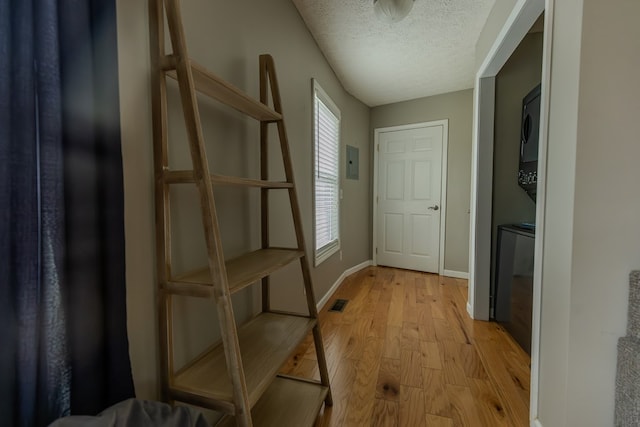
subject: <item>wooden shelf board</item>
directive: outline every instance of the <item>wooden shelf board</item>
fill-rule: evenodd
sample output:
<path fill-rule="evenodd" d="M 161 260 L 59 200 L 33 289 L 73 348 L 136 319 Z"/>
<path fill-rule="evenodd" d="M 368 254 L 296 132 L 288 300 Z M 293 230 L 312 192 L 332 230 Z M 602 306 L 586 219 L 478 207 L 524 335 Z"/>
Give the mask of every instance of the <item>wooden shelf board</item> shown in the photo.
<path fill-rule="evenodd" d="M 170 294 L 196 297 L 205 298 L 211 297 L 213 289 L 211 285 L 207 285 L 181 282 L 177 283 L 172 282 L 168 282 L 162 285 L 162 289 Z"/>
<path fill-rule="evenodd" d="M 287 182 L 277 181 L 266 181 L 262 180 L 239 177 L 210 174 L 212 184 L 221 186 L 225 185 L 279 189 L 282 188 L 292 188 L 293 184 Z M 196 182 L 193 170 L 177 170 L 175 171 L 165 171 L 164 176 L 165 182 L 169 184 L 187 184 Z"/>
<path fill-rule="evenodd" d="M 262 397 L 252 409 L 252 418 L 254 427 L 280 427 L 285 426 L 308 427 L 313 426 L 327 394 L 328 388 L 317 384 L 278 377 L 273 382 Z M 232 427 L 236 425 L 233 417 L 227 415 L 215 427 Z"/>
<path fill-rule="evenodd" d="M 299 251 L 295 249 L 284 249 L 271 248 L 267 249 L 260 249 L 227 261 L 226 266 L 230 292 L 234 293 L 259 280 L 304 255 L 303 251 Z M 207 285 L 212 285 L 213 282 L 208 268 L 203 268 L 175 278 L 170 282 L 175 283 L 181 283 Z"/>
<path fill-rule="evenodd" d="M 258 120 L 270 122 L 282 119 L 282 115 L 264 104 L 250 97 L 239 89 L 208 70 L 191 59 L 190 61 L 192 73 L 196 90 L 217 100 L 233 108 Z M 168 71 L 167 75 L 172 78 L 177 80 L 177 76 L 175 71 Z"/>
<path fill-rule="evenodd" d="M 278 371 L 298 345 L 302 342 L 316 323 L 315 319 L 296 316 L 287 316 L 269 313 L 262 313 L 238 329 L 238 334 L 249 399 L 253 406 L 271 383 Z M 221 343 L 199 357 L 175 374 L 170 391 L 173 395 L 188 396 L 199 396 L 196 404 L 215 409 L 224 409 L 228 402 L 232 402 L 232 389 L 226 366 L 223 347 Z M 184 403 L 190 403 L 190 398 Z"/>

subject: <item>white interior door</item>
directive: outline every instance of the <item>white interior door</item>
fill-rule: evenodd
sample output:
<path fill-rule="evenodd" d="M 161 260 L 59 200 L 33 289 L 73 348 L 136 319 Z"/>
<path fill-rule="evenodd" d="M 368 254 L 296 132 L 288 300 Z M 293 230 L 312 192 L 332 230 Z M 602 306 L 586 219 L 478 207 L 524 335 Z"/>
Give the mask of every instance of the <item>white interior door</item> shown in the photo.
<path fill-rule="evenodd" d="M 440 122 L 436 125 L 427 124 L 423 127 L 400 130 L 381 131 L 378 135 L 378 149 L 376 213 L 376 241 L 377 249 L 376 264 L 420 271 L 438 273 L 440 252 L 441 193 L 443 141 L 445 134 L 445 125 Z"/>

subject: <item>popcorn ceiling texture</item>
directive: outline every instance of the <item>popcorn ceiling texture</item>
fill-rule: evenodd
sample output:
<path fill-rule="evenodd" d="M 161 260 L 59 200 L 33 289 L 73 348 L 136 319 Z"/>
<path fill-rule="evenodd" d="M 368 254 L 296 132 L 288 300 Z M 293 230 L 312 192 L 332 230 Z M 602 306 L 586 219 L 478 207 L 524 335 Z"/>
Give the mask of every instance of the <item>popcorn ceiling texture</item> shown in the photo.
<path fill-rule="evenodd" d="M 475 68 L 475 45 L 495 0 L 415 0 L 414 7 L 405 19 L 395 24 L 383 23 L 377 19 L 373 10 L 373 0 L 292 0 L 323 53 L 347 91 L 370 107 L 465 89 L 473 87 Z"/>

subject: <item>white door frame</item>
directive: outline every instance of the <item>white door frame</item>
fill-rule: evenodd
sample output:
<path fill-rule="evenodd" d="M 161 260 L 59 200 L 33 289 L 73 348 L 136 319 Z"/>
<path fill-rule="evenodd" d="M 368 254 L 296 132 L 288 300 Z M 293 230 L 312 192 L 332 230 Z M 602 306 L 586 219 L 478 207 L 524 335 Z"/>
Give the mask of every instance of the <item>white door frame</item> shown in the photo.
<path fill-rule="evenodd" d="M 441 197 L 440 206 L 441 210 L 440 229 L 440 236 L 438 260 L 438 273 L 443 276 L 444 268 L 446 209 L 447 169 L 448 137 L 448 119 L 441 120 L 379 128 L 374 129 L 374 176 L 373 199 L 373 239 L 372 252 L 373 265 L 377 265 L 377 255 L 376 251 L 377 245 L 377 206 L 378 184 L 378 164 L 379 142 L 379 134 L 383 132 L 399 131 L 443 125 L 441 168 Z"/>
<path fill-rule="evenodd" d="M 470 239 L 469 294 L 467 309 L 472 318 L 484 320 L 489 319 L 491 231 L 493 163 L 493 139 L 495 96 L 495 77 L 539 16 L 544 10 L 545 14 L 541 89 L 540 135 L 538 163 L 538 182 L 536 214 L 535 260 L 534 267 L 531 362 L 530 417 L 531 426 L 541 426 L 538 416 L 540 322 L 544 241 L 544 213 L 546 201 L 546 176 L 551 58 L 554 0 L 518 0 L 476 75 L 474 98 L 474 136 L 472 146 L 472 177 Z"/>

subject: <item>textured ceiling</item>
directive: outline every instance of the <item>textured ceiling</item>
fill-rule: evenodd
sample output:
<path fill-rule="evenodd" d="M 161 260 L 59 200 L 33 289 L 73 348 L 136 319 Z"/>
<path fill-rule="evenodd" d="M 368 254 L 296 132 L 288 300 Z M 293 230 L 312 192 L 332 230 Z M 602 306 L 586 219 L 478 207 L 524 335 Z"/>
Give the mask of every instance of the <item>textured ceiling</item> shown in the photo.
<path fill-rule="evenodd" d="M 495 0 L 415 0 L 414 7 L 405 19 L 395 24 L 384 23 L 377 19 L 373 10 L 373 0 L 292 0 L 323 53 L 347 91 L 370 107 L 464 89 L 473 87 L 475 63 L 474 55 L 476 42 Z"/>

